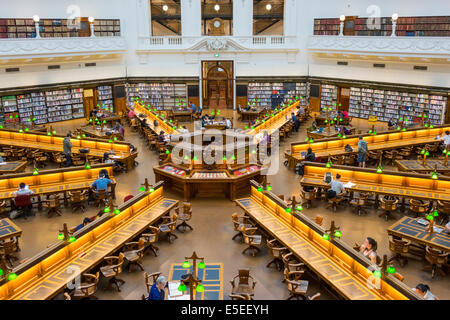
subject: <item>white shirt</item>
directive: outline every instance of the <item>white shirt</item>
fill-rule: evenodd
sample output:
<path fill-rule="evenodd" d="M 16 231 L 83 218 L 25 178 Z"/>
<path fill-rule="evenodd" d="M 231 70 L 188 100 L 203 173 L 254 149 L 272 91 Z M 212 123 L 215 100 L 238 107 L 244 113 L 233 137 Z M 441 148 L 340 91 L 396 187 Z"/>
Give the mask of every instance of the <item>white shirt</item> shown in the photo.
<path fill-rule="evenodd" d="M 445 145 L 448 146 L 450 145 L 450 135 L 446 135 L 442 138 L 443 140 Z"/>
<path fill-rule="evenodd" d="M 338 195 L 344 192 L 345 190 L 344 186 L 342 182 L 337 180 L 332 180 L 330 184 L 331 188 L 331 190 L 335 191 Z"/>
<path fill-rule="evenodd" d="M 424 299 L 427 300 L 436 300 L 435 296 L 429 291 L 427 291 L 424 296 Z"/>
<path fill-rule="evenodd" d="M 226 121 L 226 127 L 229 129 L 233 128 L 232 127 L 231 121 L 228 119 Z"/>

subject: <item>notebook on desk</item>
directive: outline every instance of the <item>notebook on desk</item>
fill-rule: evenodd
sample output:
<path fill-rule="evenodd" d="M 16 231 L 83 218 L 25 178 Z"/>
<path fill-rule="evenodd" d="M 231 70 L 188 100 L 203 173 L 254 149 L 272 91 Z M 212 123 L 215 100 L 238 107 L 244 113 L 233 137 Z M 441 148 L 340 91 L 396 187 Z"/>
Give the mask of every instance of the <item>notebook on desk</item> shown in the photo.
<path fill-rule="evenodd" d="M 180 284 L 179 282 L 169 282 L 168 285 L 169 293 L 169 297 L 172 298 L 176 298 L 181 297 L 183 296 L 183 292 L 179 291 L 178 288 Z"/>

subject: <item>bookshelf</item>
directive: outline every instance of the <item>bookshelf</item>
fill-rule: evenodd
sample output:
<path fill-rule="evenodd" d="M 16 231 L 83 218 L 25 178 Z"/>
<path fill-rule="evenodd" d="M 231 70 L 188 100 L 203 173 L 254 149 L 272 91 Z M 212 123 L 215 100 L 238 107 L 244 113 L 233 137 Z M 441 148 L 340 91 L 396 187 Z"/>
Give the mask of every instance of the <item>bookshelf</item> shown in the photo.
<path fill-rule="evenodd" d="M 11 123 L 18 122 L 19 117 L 18 114 L 17 103 L 16 96 L 5 96 L 3 97 L 2 98 L 2 107 L 3 113 L 4 123 Z"/>
<path fill-rule="evenodd" d="M 279 82 L 272 83 L 273 82 L 252 82 L 248 84 L 247 93 L 248 102 L 252 105 L 256 99 L 256 105 L 265 108 L 272 108 L 272 95 L 277 92 L 281 97 L 284 103 L 288 103 L 292 99 L 296 97 L 304 97 L 301 101 L 301 105 L 307 105 L 308 87 L 307 83 L 289 83 L 289 86 L 287 83 Z"/>
<path fill-rule="evenodd" d="M 106 109 L 114 108 L 113 97 L 112 86 L 99 86 L 97 89 L 97 105 L 101 108 L 108 108 Z"/>
<path fill-rule="evenodd" d="M 26 94 L 22 95 L 17 95 L 16 99 L 17 103 L 17 107 L 19 115 L 19 122 L 21 123 L 25 123 L 29 120 L 33 113 L 33 106 L 32 99 L 30 94 Z"/>
<path fill-rule="evenodd" d="M 34 20 L 30 19 L 17 18 L 17 19 L 0 18 L 0 38 L 34 38 L 36 37 Z M 80 32 L 71 25 L 71 20 L 63 19 L 47 19 L 45 18 L 40 20 L 39 25 L 40 36 L 43 38 L 77 37 L 82 36 Z M 94 32 L 96 36 L 108 37 L 109 36 L 120 36 L 120 19 L 100 19 L 94 21 Z"/>
<path fill-rule="evenodd" d="M 71 89 L 72 101 L 72 117 L 75 119 L 82 118 L 85 116 L 85 112 L 83 100 L 83 91 L 85 91 L 81 88 Z"/>
<path fill-rule="evenodd" d="M 72 96 L 70 90 L 57 90 L 55 91 L 48 91 L 44 94 L 46 95 L 48 123 L 61 121 L 68 120 L 72 119 Z"/>
<path fill-rule="evenodd" d="M 136 98 L 139 98 L 143 103 L 159 110 L 174 110 L 179 107 L 187 107 L 187 84 L 161 83 L 133 83 L 126 85 L 127 97 L 127 102 L 128 106 L 132 106 Z"/>
<path fill-rule="evenodd" d="M 422 113 L 426 114 L 434 125 L 438 125 L 443 123 L 447 102 L 447 96 L 431 95 L 423 93 L 415 93 L 373 89 L 369 88 L 358 88 L 352 87 L 350 91 L 350 98 L 349 115 L 353 117 L 367 119 L 369 115 L 373 115 L 377 116 L 378 120 L 386 122 L 392 119 L 405 118 L 410 123 L 419 121 L 419 117 Z"/>
<path fill-rule="evenodd" d="M 336 107 L 337 99 L 337 88 L 335 85 L 323 84 L 322 83 L 321 90 L 321 110 L 325 112 L 327 107 L 332 107 L 333 111 L 337 109 Z"/>
<path fill-rule="evenodd" d="M 31 96 L 33 107 L 33 116 L 35 119 L 35 124 L 43 124 L 47 123 L 47 114 L 46 97 L 44 92 L 35 92 L 30 94 Z"/>
<path fill-rule="evenodd" d="M 399 17 L 397 23 L 396 36 L 430 36 L 446 37 L 450 36 L 450 16 L 419 16 L 417 17 Z M 354 29 L 356 36 L 390 36 L 392 33 L 392 24 L 391 17 L 380 17 L 379 20 L 374 20 L 366 17 L 356 18 Z M 314 35 L 339 35 L 339 19 L 331 18 L 327 19 L 314 19 Z"/>

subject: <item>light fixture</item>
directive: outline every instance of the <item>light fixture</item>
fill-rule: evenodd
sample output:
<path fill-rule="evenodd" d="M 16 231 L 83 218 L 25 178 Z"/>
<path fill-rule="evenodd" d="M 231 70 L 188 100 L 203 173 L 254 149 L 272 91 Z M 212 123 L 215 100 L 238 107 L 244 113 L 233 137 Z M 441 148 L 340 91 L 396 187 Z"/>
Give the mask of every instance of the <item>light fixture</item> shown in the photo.
<path fill-rule="evenodd" d="M 93 18 L 95 17 L 90 16 L 88 19 L 90 26 L 90 32 L 91 36 L 90 34 L 91 37 L 95 37 L 94 27 L 94 23 L 93 23 L 95 19 Z"/>
<path fill-rule="evenodd" d="M 272 7 L 271 4 L 267 4 L 266 6 L 266 10 L 269 11 L 273 8 Z"/>
<path fill-rule="evenodd" d="M 218 4 L 217 3 L 214 7 L 215 11 L 219 11 L 220 9 L 220 5 Z"/>
<path fill-rule="evenodd" d="M 346 17 L 345 15 L 341 15 L 340 17 L 340 21 L 343 22 L 345 21 Z"/>
<path fill-rule="evenodd" d="M 33 18 L 34 22 L 38 23 L 40 21 L 40 17 L 37 15 L 33 15 Z"/>
<path fill-rule="evenodd" d="M 33 18 L 33 19 L 35 23 L 35 28 L 36 38 L 41 38 L 40 33 L 40 29 L 39 25 L 40 17 L 38 15 L 34 15 Z"/>
<path fill-rule="evenodd" d="M 163 11 L 168 11 L 168 6 L 166 5 L 163 6 Z"/>
<path fill-rule="evenodd" d="M 392 20 L 395 21 L 397 21 L 399 16 L 397 15 L 399 14 L 395 13 L 392 15 Z"/>
<path fill-rule="evenodd" d="M 89 22 L 92 23 L 93 23 L 95 19 L 93 18 L 95 17 L 90 16 L 88 19 Z"/>
<path fill-rule="evenodd" d="M 344 27 L 344 22 L 346 18 L 345 15 L 341 15 L 340 18 L 340 29 L 339 36 L 343 36 L 344 34 L 343 35 Z"/>
<path fill-rule="evenodd" d="M 190 265 L 189 261 L 186 260 L 183 264 L 182 267 L 186 269 L 189 268 L 190 268 L 191 265 Z"/>
<path fill-rule="evenodd" d="M 200 292 L 204 292 L 204 286 L 202 284 L 198 284 L 196 287 L 196 291 L 202 293 Z"/>
<path fill-rule="evenodd" d="M 395 13 L 392 16 L 392 30 L 391 37 L 396 37 L 396 29 L 397 25 L 398 15 L 399 14 Z"/>

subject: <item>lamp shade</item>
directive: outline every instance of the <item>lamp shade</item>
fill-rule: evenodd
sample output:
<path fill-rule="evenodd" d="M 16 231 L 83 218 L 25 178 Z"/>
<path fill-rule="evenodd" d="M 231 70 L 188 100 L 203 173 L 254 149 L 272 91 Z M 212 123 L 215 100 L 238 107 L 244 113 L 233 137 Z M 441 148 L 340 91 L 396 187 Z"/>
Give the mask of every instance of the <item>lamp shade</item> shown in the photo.
<path fill-rule="evenodd" d="M 189 261 L 186 260 L 183 264 L 182 267 L 186 269 L 189 268 L 190 268 L 191 265 L 190 265 Z"/>
<path fill-rule="evenodd" d="M 37 15 L 33 15 L 33 19 L 35 23 L 36 21 L 36 23 L 40 21 L 40 17 Z"/>
<path fill-rule="evenodd" d="M 343 22 L 345 21 L 346 17 L 345 15 L 341 15 L 340 17 L 340 21 Z"/>

